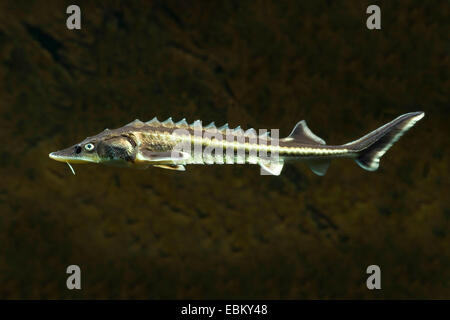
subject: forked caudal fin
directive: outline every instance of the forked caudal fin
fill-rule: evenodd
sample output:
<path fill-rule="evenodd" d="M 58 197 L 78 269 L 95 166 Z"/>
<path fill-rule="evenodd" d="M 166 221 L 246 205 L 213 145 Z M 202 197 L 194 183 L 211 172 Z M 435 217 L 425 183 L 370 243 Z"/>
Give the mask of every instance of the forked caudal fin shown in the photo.
<path fill-rule="evenodd" d="M 409 129 L 418 121 L 424 117 L 424 112 L 412 112 L 400 116 L 388 123 L 357 140 L 344 145 L 357 153 L 355 160 L 359 166 L 366 170 L 373 171 L 378 170 L 380 159 L 395 142 Z"/>

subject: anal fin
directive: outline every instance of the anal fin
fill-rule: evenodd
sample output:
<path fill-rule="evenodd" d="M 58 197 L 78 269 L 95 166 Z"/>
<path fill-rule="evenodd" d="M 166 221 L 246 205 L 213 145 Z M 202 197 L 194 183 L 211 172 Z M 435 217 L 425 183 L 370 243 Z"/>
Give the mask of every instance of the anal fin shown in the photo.
<path fill-rule="evenodd" d="M 185 171 L 185 167 L 182 165 L 154 165 L 152 166 L 157 167 L 165 169 L 180 171 Z"/>
<path fill-rule="evenodd" d="M 321 159 L 319 160 L 308 160 L 307 163 L 311 170 L 316 174 L 320 176 L 326 175 L 325 174 L 330 164 L 330 160 L 328 159 Z"/>

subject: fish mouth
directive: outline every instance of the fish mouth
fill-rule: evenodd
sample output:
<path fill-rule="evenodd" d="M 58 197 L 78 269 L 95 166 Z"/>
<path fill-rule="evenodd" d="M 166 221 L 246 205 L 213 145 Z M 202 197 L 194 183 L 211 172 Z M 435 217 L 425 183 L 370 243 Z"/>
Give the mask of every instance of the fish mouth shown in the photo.
<path fill-rule="evenodd" d="M 97 159 L 94 159 L 86 157 L 75 155 L 68 153 L 64 152 L 64 150 L 62 151 L 58 151 L 49 153 L 49 158 L 50 158 L 56 161 L 67 163 L 75 164 L 94 163 L 98 163 Z"/>

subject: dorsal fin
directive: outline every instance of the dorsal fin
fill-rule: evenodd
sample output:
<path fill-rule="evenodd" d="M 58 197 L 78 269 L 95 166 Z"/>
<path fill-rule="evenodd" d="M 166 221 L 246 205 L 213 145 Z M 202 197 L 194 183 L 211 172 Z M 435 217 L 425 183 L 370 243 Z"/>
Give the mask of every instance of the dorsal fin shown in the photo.
<path fill-rule="evenodd" d="M 303 143 L 308 144 L 320 144 L 324 145 L 326 144 L 324 140 L 314 134 L 308 127 L 305 120 L 301 120 L 303 121 L 298 122 L 288 137 L 283 140 L 288 141 L 294 141 Z"/>

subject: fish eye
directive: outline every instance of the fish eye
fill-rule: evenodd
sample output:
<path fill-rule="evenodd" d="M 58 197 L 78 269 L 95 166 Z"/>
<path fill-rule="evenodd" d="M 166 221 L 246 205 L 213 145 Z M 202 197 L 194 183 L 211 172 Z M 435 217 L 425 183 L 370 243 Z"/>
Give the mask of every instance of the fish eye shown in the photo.
<path fill-rule="evenodd" d="M 89 143 L 85 145 L 84 148 L 88 151 L 92 151 L 94 149 L 94 145 L 91 143 Z"/>

